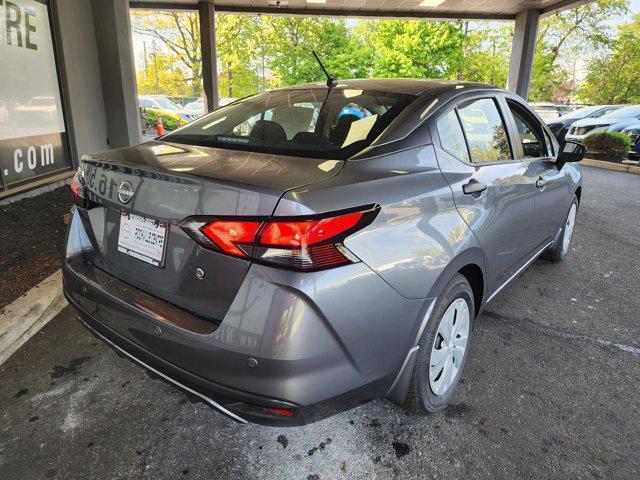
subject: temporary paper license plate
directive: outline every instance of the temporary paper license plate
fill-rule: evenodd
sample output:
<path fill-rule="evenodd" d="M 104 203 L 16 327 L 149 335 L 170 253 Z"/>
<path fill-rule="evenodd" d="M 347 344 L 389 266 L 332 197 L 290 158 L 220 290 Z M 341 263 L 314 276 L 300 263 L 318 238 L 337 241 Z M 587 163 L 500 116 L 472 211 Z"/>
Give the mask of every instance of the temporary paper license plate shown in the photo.
<path fill-rule="evenodd" d="M 158 267 L 162 267 L 164 262 L 164 256 L 166 239 L 167 223 L 136 215 L 122 212 L 120 220 L 120 224 L 118 240 L 118 251 Z"/>

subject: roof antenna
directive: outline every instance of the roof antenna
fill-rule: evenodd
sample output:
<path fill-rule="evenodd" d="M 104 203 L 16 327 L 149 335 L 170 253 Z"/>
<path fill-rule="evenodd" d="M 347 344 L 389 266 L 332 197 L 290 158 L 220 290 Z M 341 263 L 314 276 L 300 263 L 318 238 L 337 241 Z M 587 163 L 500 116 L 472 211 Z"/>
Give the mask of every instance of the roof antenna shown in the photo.
<path fill-rule="evenodd" d="M 315 51 L 312 51 L 312 53 L 318 63 L 323 71 L 327 78 L 326 86 L 330 89 L 334 87 L 338 85 L 338 80 L 330 75 L 322 63 L 319 57 Z"/>

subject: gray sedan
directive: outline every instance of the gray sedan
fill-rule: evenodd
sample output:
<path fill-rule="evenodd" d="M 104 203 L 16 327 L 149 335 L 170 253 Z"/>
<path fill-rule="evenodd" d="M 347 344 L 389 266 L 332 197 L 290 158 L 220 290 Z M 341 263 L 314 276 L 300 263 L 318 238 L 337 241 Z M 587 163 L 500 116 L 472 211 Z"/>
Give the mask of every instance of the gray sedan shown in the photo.
<path fill-rule="evenodd" d="M 466 362 L 475 320 L 490 301 L 540 255 L 557 262 L 567 256 L 583 187 L 577 162 L 584 156 L 584 146 L 569 142 L 559 145 L 547 127 L 520 97 L 488 85 L 424 80 L 352 80 L 332 86 L 313 84 L 273 91 L 230 104 L 154 142 L 85 156 L 71 186 L 75 200 L 63 259 L 64 291 L 83 325 L 117 352 L 236 420 L 283 425 L 302 425 L 376 398 L 387 398 L 418 414 L 439 411 L 451 400 Z"/>

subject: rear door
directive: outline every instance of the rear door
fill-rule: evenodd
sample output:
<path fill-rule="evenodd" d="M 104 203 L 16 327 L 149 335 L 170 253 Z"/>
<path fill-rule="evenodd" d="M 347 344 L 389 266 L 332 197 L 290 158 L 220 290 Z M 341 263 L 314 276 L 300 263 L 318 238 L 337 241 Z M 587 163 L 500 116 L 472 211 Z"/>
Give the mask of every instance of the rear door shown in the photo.
<path fill-rule="evenodd" d="M 566 170 L 558 170 L 555 161 L 556 152 L 550 134 L 540 121 L 530 111 L 523 103 L 514 98 L 509 97 L 505 99 L 508 111 L 507 116 L 516 137 L 514 144 L 516 154 L 526 166 L 524 174 L 526 180 L 531 184 L 534 191 L 534 227 L 532 231 L 532 236 L 535 240 L 536 245 L 541 246 L 555 238 L 567 214 L 572 194 L 569 183 L 565 177 Z"/>
<path fill-rule="evenodd" d="M 456 102 L 439 112 L 433 119 L 432 128 L 438 161 L 443 174 L 451 187 L 457 208 L 478 239 L 483 250 L 488 271 L 487 290 L 492 292 L 527 258 L 534 246 L 531 236 L 534 208 L 533 187 L 525 173 L 526 167 L 523 162 L 516 158 L 511 145 L 512 141 L 501 111 L 499 99 L 494 95 L 483 94 Z"/>

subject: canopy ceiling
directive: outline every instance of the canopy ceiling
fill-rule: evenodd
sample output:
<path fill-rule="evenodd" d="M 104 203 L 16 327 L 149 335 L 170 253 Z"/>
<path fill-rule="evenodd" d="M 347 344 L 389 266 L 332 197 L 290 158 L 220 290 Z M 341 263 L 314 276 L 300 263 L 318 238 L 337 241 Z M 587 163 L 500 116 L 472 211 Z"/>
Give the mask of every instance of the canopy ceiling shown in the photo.
<path fill-rule="evenodd" d="M 240 13 L 260 13 L 300 15 L 375 17 L 470 19 L 495 19 L 512 20 L 519 13 L 528 9 L 540 9 L 543 15 L 582 4 L 587 2 L 583 0 L 420 0 L 213 0 L 208 0 L 219 12 Z M 139 0 L 130 2 L 132 7 L 163 8 L 192 8 L 199 2 L 196 0 Z"/>

